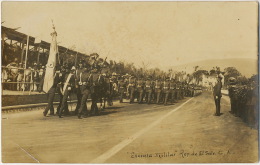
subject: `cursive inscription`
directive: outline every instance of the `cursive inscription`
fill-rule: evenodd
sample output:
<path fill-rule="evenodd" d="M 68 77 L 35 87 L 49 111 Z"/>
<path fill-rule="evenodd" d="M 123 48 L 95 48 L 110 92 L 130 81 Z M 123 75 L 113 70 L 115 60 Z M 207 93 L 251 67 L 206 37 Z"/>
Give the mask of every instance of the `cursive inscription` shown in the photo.
<path fill-rule="evenodd" d="M 222 156 L 231 154 L 235 154 L 229 150 L 225 151 L 221 150 L 213 151 L 214 150 L 209 150 L 191 151 L 180 150 L 176 150 L 174 151 L 161 152 L 149 153 L 144 153 L 132 152 L 128 152 L 126 153 L 130 155 L 130 158 L 168 158 L 173 157 L 171 158 L 178 157 L 183 158 L 194 157 L 211 156 Z"/>

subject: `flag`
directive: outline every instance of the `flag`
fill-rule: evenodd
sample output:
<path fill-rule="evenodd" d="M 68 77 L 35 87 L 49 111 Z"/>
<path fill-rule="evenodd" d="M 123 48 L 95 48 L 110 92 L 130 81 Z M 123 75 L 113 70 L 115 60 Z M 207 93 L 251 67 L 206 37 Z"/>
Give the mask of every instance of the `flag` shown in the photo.
<path fill-rule="evenodd" d="M 58 48 L 56 38 L 57 38 L 57 34 L 54 27 L 53 26 L 54 31 L 52 34 L 51 32 L 52 40 L 50 47 L 49 56 L 48 61 L 46 65 L 45 77 L 44 78 L 43 91 L 47 93 L 52 86 L 54 82 L 54 78 L 56 62 L 56 55 L 58 52 Z"/>

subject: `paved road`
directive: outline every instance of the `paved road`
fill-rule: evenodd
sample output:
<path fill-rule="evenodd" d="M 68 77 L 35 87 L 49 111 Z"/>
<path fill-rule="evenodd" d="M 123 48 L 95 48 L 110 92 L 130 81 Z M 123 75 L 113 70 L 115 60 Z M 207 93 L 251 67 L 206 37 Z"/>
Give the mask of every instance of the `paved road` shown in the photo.
<path fill-rule="evenodd" d="M 186 98 L 173 105 L 164 106 L 162 105 L 153 105 L 120 103 L 115 103 L 114 106 L 104 111 L 101 116 L 90 117 L 79 120 L 76 116 L 68 116 L 60 119 L 56 116 L 42 117 L 42 110 L 2 114 L 2 161 L 12 163 L 18 162 L 23 163 L 133 163 L 185 163 L 206 162 L 210 163 L 223 162 L 258 162 L 258 135 L 257 131 L 246 126 L 240 119 L 235 117 L 228 112 L 230 109 L 228 97 L 224 96 L 221 103 L 223 116 L 217 117 L 213 116 L 214 112 L 214 104 L 211 94 L 206 92 L 199 96 L 192 98 Z"/>

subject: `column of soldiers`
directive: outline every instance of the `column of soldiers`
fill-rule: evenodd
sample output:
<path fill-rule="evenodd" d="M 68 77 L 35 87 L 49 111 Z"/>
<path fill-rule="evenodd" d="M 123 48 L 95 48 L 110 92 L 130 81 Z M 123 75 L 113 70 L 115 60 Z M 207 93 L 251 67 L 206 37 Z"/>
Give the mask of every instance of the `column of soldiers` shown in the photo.
<path fill-rule="evenodd" d="M 77 104 L 74 113 L 80 119 L 83 117 L 94 115 L 99 115 L 101 106 L 98 109 L 98 103 L 105 105 L 105 101 L 108 101 L 109 105 L 113 105 L 113 99 L 118 97 L 120 103 L 123 103 L 124 99 L 129 99 L 131 104 L 135 102 L 135 98 L 139 104 L 145 103 L 150 104 L 173 104 L 186 97 L 194 97 L 202 92 L 202 88 L 196 85 L 178 81 L 169 77 L 161 78 L 162 77 L 142 76 L 135 76 L 127 74 L 125 75 L 118 75 L 115 73 L 102 73 L 103 65 L 99 63 L 90 64 L 83 60 L 79 62 L 77 70 L 74 66 L 65 65 L 56 68 L 56 72 L 54 76 L 54 83 L 53 85 L 47 94 L 48 98 L 48 105 L 42 114 L 46 116 L 50 110 L 50 115 L 54 115 L 54 109 L 53 104 L 55 93 L 58 93 L 60 100 L 56 113 L 60 118 L 64 115 L 69 115 L 68 101 L 71 101 L 71 94 L 75 93 L 77 97 Z M 87 107 L 87 100 L 91 98 L 91 107 Z"/>
<path fill-rule="evenodd" d="M 258 114 L 258 89 L 257 80 L 253 79 L 254 78 L 250 79 L 248 83 L 243 85 L 236 80 L 235 78 L 231 77 L 228 82 L 229 82 L 228 87 L 229 94 L 231 106 L 231 110 L 230 113 L 237 117 L 239 117 L 251 127 L 256 128 L 257 128 L 258 124 L 258 118 L 257 120 Z"/>

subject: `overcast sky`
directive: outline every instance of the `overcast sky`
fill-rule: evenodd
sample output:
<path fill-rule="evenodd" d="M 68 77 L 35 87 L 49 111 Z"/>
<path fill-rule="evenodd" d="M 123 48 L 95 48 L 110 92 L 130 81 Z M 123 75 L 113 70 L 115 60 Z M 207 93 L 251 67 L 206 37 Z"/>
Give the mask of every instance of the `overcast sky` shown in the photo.
<path fill-rule="evenodd" d="M 123 60 L 127 62 L 133 62 L 140 66 L 142 62 L 152 67 L 159 67 L 163 68 L 167 66 L 176 65 L 207 59 L 224 58 L 257 58 L 257 2 L 2 2 L 2 21 L 5 21 L 2 25 L 13 28 L 17 27 L 21 27 L 18 31 L 28 34 L 40 40 L 50 41 L 52 29 L 51 19 L 53 19 L 58 35 L 58 41 L 60 45 L 67 47 L 77 46 L 75 50 L 84 53 L 98 52 L 103 57 L 118 61 Z"/>

